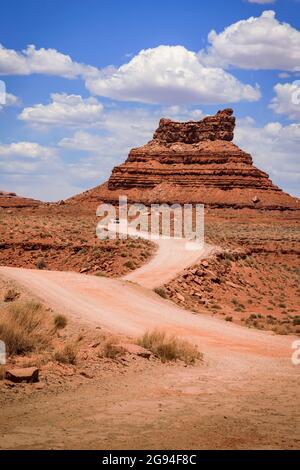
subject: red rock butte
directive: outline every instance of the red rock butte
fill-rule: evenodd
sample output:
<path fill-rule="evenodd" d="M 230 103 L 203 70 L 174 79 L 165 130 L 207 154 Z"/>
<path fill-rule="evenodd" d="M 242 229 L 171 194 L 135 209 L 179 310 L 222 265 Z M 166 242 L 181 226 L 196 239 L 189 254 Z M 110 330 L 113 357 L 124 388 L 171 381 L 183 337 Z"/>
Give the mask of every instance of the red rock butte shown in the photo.
<path fill-rule="evenodd" d="M 125 163 L 114 168 L 108 182 L 86 193 L 85 197 L 116 203 L 120 195 L 127 195 L 129 202 L 140 202 L 148 205 L 152 203 L 202 203 L 210 207 L 228 207 L 239 208 L 248 207 L 260 209 L 300 209 L 299 199 L 291 197 L 273 184 L 266 173 L 255 167 L 251 156 L 232 143 L 234 137 L 235 121 L 232 109 L 226 109 L 200 121 L 176 122 L 166 119 L 161 119 L 159 125 L 151 141 L 142 147 L 132 149 Z"/>

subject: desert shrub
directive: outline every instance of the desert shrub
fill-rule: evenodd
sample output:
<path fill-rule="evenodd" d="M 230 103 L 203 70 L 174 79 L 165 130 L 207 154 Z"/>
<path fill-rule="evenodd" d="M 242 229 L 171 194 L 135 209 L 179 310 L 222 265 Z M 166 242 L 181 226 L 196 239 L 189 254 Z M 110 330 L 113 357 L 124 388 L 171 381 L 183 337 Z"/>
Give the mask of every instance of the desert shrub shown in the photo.
<path fill-rule="evenodd" d="M 222 310 L 222 308 L 219 304 L 213 303 L 211 306 L 212 309 L 217 310 Z"/>
<path fill-rule="evenodd" d="M 115 359 L 124 354 L 124 350 L 118 344 L 116 338 L 112 337 L 110 337 L 104 342 L 102 350 L 102 356 L 103 356 L 110 359 Z"/>
<path fill-rule="evenodd" d="M 124 265 L 126 267 L 132 270 L 134 270 L 136 267 L 135 263 L 131 260 L 129 260 L 125 262 Z"/>
<path fill-rule="evenodd" d="M 225 321 L 230 322 L 234 321 L 233 320 L 233 317 L 231 316 L 226 316 L 225 319 Z"/>
<path fill-rule="evenodd" d="M 155 331 L 145 333 L 143 337 L 139 339 L 137 343 L 141 346 L 149 350 L 163 362 L 181 360 L 190 365 L 195 363 L 197 360 L 201 360 L 203 356 L 198 350 L 196 346 L 192 345 L 186 341 L 176 338 L 178 337 L 167 335 L 164 331 L 154 330 Z"/>
<path fill-rule="evenodd" d="M 4 298 L 4 302 L 12 302 L 20 296 L 20 295 L 21 294 L 14 289 L 10 289 L 5 293 Z"/>
<path fill-rule="evenodd" d="M 161 287 L 157 287 L 159 288 L 155 288 L 154 291 L 157 294 L 161 297 L 165 299 L 167 298 L 167 294 L 165 289 Z"/>
<path fill-rule="evenodd" d="M 285 325 L 278 325 L 274 327 L 273 330 L 276 334 L 281 335 L 287 335 L 289 334 L 289 330 L 287 326 Z"/>
<path fill-rule="evenodd" d="M 54 317 L 54 323 L 55 329 L 64 329 L 66 327 L 67 323 L 67 318 L 63 315 L 59 314 Z"/>
<path fill-rule="evenodd" d="M 100 277 L 107 277 L 107 274 L 103 271 L 97 271 L 95 274 L 95 276 Z"/>
<path fill-rule="evenodd" d="M 44 259 L 40 259 L 38 260 L 37 260 L 36 264 L 36 268 L 40 270 L 46 269 L 47 266 L 45 261 Z"/>
<path fill-rule="evenodd" d="M 7 351 L 9 355 L 21 355 L 29 352 L 41 350 L 49 345 L 49 332 L 45 312 L 41 304 L 30 301 L 28 302 L 16 303 L 12 304 L 9 308 L 0 314 L 0 339 L 5 342 Z"/>
<path fill-rule="evenodd" d="M 58 362 L 65 364 L 74 364 L 76 363 L 77 353 L 78 353 L 77 349 L 75 345 L 71 343 L 70 343 L 68 344 L 67 344 L 61 348 L 55 351 L 54 355 L 54 359 Z"/>

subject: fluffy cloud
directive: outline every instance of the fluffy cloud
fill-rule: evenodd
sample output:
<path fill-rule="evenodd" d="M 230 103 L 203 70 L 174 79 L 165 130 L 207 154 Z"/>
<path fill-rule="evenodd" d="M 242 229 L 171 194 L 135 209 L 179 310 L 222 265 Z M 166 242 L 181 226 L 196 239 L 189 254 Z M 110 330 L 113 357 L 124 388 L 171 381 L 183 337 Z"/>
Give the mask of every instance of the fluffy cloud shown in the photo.
<path fill-rule="evenodd" d="M 73 61 L 71 57 L 53 49 L 37 48 L 32 44 L 21 52 L 6 48 L 0 45 L 0 75 L 17 75 L 42 74 L 59 76 L 71 79 L 79 77 L 86 81 L 86 86 L 93 94 L 123 101 L 133 101 L 154 104 L 165 104 L 176 105 L 200 103 L 206 104 L 225 103 L 234 103 L 242 100 L 255 101 L 261 97 L 259 89 L 247 84 L 243 84 L 232 75 L 219 67 L 206 65 L 200 61 L 196 53 L 188 50 L 182 46 L 159 46 L 155 48 L 141 51 L 127 63 L 118 68 L 108 67 L 102 70 Z"/>
<path fill-rule="evenodd" d="M 235 141 L 240 147 L 252 154 L 255 165 L 266 171 L 270 176 L 274 183 L 294 195 L 300 197 L 299 184 L 300 174 L 299 157 L 300 135 L 300 124 L 293 124 L 285 126 L 277 122 L 269 123 L 265 126 L 261 128 L 256 126 L 254 120 L 249 118 L 242 120 L 238 120 Z"/>
<path fill-rule="evenodd" d="M 0 109 L 1 111 L 4 107 L 8 107 L 19 106 L 20 104 L 20 99 L 16 96 L 12 94 L 8 93 L 5 93 L 5 99 L 1 100 L 0 103 Z"/>
<path fill-rule="evenodd" d="M 295 71 L 300 71 L 300 32 L 286 23 L 281 23 L 276 19 L 274 11 L 264 11 L 260 17 L 251 17 L 246 20 L 242 20 L 229 26 L 222 32 L 218 34 L 214 30 L 209 33 L 208 38 L 210 45 L 207 52 L 201 51 L 199 55 L 201 60 L 208 65 L 218 65 L 224 67 L 231 65 L 246 69 L 273 69 Z"/>
<path fill-rule="evenodd" d="M 199 103 L 208 104 L 236 102 L 241 100 L 256 101 L 261 97 L 258 89 L 241 83 L 234 77 L 220 68 L 205 66 L 199 60 L 196 53 L 189 51 L 181 46 L 159 46 L 152 49 L 143 50 L 126 64 L 117 69 L 111 68 L 99 72 L 98 76 L 89 77 L 86 82 L 87 87 L 93 94 L 123 101 L 131 101 L 155 104 L 192 104 Z"/>
<path fill-rule="evenodd" d="M 32 142 L 28 142 L 20 142 L 8 144 L 0 144 L 0 156 L 2 159 L 6 157 L 30 159 L 48 159 L 56 156 L 56 151 L 49 147 L 42 146 L 37 143 Z"/>
<path fill-rule="evenodd" d="M 271 102 L 270 107 L 275 113 L 279 114 L 283 114 L 287 115 L 291 119 L 300 119 L 300 79 L 292 83 L 278 84 L 274 88 L 276 95 Z"/>
<path fill-rule="evenodd" d="M 40 127 L 49 126 L 80 127 L 86 127 L 97 126 L 102 118 L 103 107 L 101 103 L 98 102 L 96 98 L 89 97 L 91 98 L 84 99 L 79 95 L 55 94 L 51 94 L 51 103 L 46 105 L 38 104 L 32 107 L 25 108 L 18 117 L 21 120 L 31 125 Z"/>
<path fill-rule="evenodd" d="M 64 138 L 59 142 L 59 146 L 63 148 L 80 151 L 93 152 L 98 151 L 102 144 L 103 140 L 99 135 L 92 134 L 81 130 L 76 132 L 72 137 L 68 137 Z"/>
<path fill-rule="evenodd" d="M 26 46 L 28 47 L 20 52 L 6 48 L 0 44 L 0 75 L 27 75 L 35 73 L 41 74 L 61 76 L 67 78 L 74 78 L 80 76 L 87 76 L 94 73 L 96 70 L 95 68 L 74 62 L 70 56 L 61 53 L 54 49 L 46 49 L 44 48 L 38 49 L 33 45 Z"/>

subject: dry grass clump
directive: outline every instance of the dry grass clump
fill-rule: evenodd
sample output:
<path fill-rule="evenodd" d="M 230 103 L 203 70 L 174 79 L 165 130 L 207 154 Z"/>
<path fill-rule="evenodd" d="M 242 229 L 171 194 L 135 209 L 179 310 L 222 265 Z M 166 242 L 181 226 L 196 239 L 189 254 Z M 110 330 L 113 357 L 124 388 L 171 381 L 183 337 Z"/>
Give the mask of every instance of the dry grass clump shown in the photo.
<path fill-rule="evenodd" d="M 158 288 L 154 288 L 154 292 L 160 296 L 161 297 L 165 299 L 167 299 L 167 294 L 166 290 L 162 287 L 156 287 Z"/>
<path fill-rule="evenodd" d="M 124 265 L 127 268 L 132 270 L 136 269 L 136 264 L 131 260 L 129 260 L 125 262 Z"/>
<path fill-rule="evenodd" d="M 36 268 L 40 270 L 46 269 L 47 267 L 47 265 L 44 259 L 43 258 L 38 260 L 37 260 L 36 264 Z"/>
<path fill-rule="evenodd" d="M 197 360 L 201 360 L 204 356 L 198 350 L 196 346 L 192 345 L 186 341 L 179 339 L 175 336 L 167 335 L 164 331 L 154 330 L 155 331 L 145 333 L 143 337 L 138 340 L 138 345 L 139 345 L 151 351 L 163 362 L 180 360 L 189 365 L 194 364 Z"/>
<path fill-rule="evenodd" d="M 58 362 L 65 364 L 75 364 L 76 362 L 78 351 L 76 346 L 72 343 L 69 343 L 64 346 L 56 351 L 55 351 L 54 355 L 54 359 Z"/>
<path fill-rule="evenodd" d="M 12 302 L 17 299 L 20 295 L 21 294 L 14 289 L 8 289 L 6 293 L 4 295 L 4 302 Z"/>
<path fill-rule="evenodd" d="M 104 343 L 102 349 L 102 356 L 111 359 L 116 359 L 124 354 L 124 352 L 123 348 L 119 345 L 118 346 L 117 339 L 114 337 L 109 337 Z"/>
<path fill-rule="evenodd" d="M 63 315 L 59 314 L 54 317 L 54 326 L 56 330 L 63 329 L 67 326 L 67 318 Z"/>
<path fill-rule="evenodd" d="M 22 302 L 14 303 L 0 313 L 0 339 L 5 342 L 8 355 L 22 355 L 31 352 L 43 349 L 49 346 L 50 336 L 47 319 L 48 320 L 45 310 L 41 304 L 33 301 L 28 301 L 26 302 Z"/>

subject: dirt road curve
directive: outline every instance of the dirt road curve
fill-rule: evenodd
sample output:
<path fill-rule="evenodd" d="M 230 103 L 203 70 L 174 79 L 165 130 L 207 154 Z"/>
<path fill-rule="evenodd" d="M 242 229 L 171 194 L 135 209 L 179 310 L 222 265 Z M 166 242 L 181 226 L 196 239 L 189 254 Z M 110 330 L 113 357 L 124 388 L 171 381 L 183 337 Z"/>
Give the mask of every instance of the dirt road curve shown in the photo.
<path fill-rule="evenodd" d="M 164 328 L 198 345 L 205 355 L 205 365 L 189 368 L 178 366 L 153 366 L 140 371 L 94 383 L 84 383 L 75 391 L 63 391 L 58 395 L 47 396 L 42 405 L 32 398 L 25 404 L 8 405 L 0 413 L 1 448 L 18 449 L 64 448 L 107 449 L 219 449 L 252 448 L 263 449 L 300 448 L 300 417 L 299 368 L 292 365 L 291 358 L 293 337 L 276 336 L 257 330 L 251 330 L 205 315 L 194 315 L 161 298 L 151 290 L 127 280 L 116 280 L 83 275 L 70 272 L 52 272 L 0 267 L 0 275 L 16 280 L 59 311 L 67 313 L 76 321 L 135 337 L 154 327 Z M 167 263 L 172 275 L 197 257 L 207 255 L 208 251 L 186 254 L 179 250 L 175 256 L 170 249 L 165 256 L 162 251 L 145 267 L 126 277 L 151 288 L 168 277 Z M 171 256 L 176 261 L 171 269 Z"/>
<path fill-rule="evenodd" d="M 177 274 L 198 261 L 211 255 L 211 254 L 219 248 L 206 244 L 201 245 L 195 242 L 184 239 L 176 239 L 171 237 L 169 238 L 160 238 L 153 240 L 157 246 L 157 251 L 152 259 L 147 264 L 125 276 L 124 279 L 137 283 L 142 286 L 151 289 L 162 285 L 174 278 Z M 141 232 L 127 226 L 127 224 L 118 224 L 112 223 L 108 225 L 108 230 L 112 232 L 116 232 L 120 234 L 128 234 L 132 236 L 136 236 L 151 240 L 151 235 L 147 232 Z"/>
<path fill-rule="evenodd" d="M 289 361 L 291 354 L 291 342 L 290 338 L 275 336 L 256 330 L 251 330 L 205 315 L 195 315 L 178 307 L 171 302 L 160 298 L 157 294 L 133 283 L 122 280 L 115 280 L 82 275 L 70 272 L 61 272 L 30 270 L 6 267 L 0 267 L 0 273 L 21 283 L 56 309 L 65 311 L 76 320 L 80 322 L 102 327 L 113 332 L 137 337 L 147 330 L 159 327 L 175 333 L 199 345 L 202 350 L 226 349 L 240 353 L 247 352 L 268 357 L 273 356 L 285 358 Z"/>
<path fill-rule="evenodd" d="M 215 247 L 207 245 L 204 245 L 202 248 L 186 250 L 186 242 L 183 240 L 157 240 L 158 249 L 155 257 L 148 263 L 124 277 L 126 279 L 135 282 L 144 287 L 152 289 L 168 282 L 176 276 L 178 272 L 182 271 L 187 267 L 195 263 L 199 260 L 208 256 L 215 251 Z"/>

